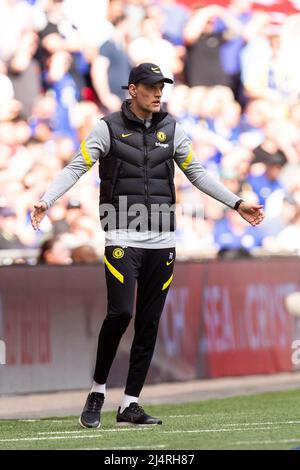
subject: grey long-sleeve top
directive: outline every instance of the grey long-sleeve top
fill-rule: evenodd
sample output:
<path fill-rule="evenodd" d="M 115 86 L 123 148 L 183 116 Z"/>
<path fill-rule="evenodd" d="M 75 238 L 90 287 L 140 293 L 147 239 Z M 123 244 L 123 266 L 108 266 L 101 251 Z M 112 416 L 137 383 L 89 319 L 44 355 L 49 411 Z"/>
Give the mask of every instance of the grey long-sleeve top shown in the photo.
<path fill-rule="evenodd" d="M 73 159 L 55 178 L 42 198 L 50 208 L 59 197 L 60 197 L 70 189 L 78 180 L 86 172 L 99 160 L 101 166 L 101 159 L 104 159 L 108 153 L 110 148 L 110 136 L 106 121 L 100 120 L 84 141 L 81 144 L 80 149 Z M 195 187 L 217 200 L 232 208 L 239 199 L 239 197 L 231 192 L 220 182 L 202 167 L 199 161 L 194 157 L 191 142 L 180 124 L 176 123 L 174 141 L 174 159 L 176 163 Z M 130 233 L 125 230 L 116 230 L 106 232 L 106 245 L 110 245 L 131 246 L 145 248 L 167 248 L 175 246 L 175 233 L 170 233 L 138 232 Z M 145 121 L 145 124 L 149 126 L 152 121 Z"/>

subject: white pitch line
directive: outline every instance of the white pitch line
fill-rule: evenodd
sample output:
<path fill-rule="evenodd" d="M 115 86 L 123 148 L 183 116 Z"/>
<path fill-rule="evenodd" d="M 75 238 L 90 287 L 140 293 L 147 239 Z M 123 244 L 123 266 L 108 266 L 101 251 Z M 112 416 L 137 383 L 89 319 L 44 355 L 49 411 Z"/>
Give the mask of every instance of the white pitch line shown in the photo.
<path fill-rule="evenodd" d="M 44 433 L 48 435 L 44 437 L 18 438 L 4 439 L 0 439 L 0 442 L 10 442 L 33 441 L 48 440 L 71 439 L 97 438 L 104 432 L 102 431 L 95 432 L 92 434 L 88 434 L 83 429 L 82 431 L 78 431 L 62 432 L 64 433 L 58 432 L 52 432 L 56 435 L 54 436 L 49 433 Z M 107 431 L 120 432 L 136 430 L 142 431 L 146 429 L 151 429 L 149 428 L 131 428 L 129 429 L 117 429 L 109 430 Z M 66 436 L 61 434 L 71 434 Z M 42 432 L 37 434 L 43 434 Z M 78 433 L 82 433 L 79 436 Z M 77 435 L 72 434 L 77 433 Z"/>
<path fill-rule="evenodd" d="M 61 420 L 43 419 L 19 419 L 16 421 L 21 422 L 28 423 L 37 422 L 41 423 L 45 422 L 58 423 L 66 423 L 66 421 L 65 420 Z"/>
<path fill-rule="evenodd" d="M 20 422 L 24 422 L 29 423 L 40 421 L 39 419 L 20 419 L 16 421 Z"/>
<path fill-rule="evenodd" d="M 241 441 L 229 444 L 232 445 L 237 445 L 256 444 L 268 444 L 283 443 L 296 442 L 300 444 L 300 438 L 296 439 L 295 438 L 291 438 L 291 439 L 272 440 L 258 441 Z"/>
<path fill-rule="evenodd" d="M 148 428 L 144 427 L 132 427 L 128 428 L 110 429 L 105 429 L 99 428 L 94 430 L 95 434 L 95 436 L 99 434 L 99 433 L 108 432 L 123 432 L 138 431 L 151 430 L 155 427 Z M 56 434 L 54 435 L 61 434 L 74 434 L 87 433 L 87 430 L 81 429 L 83 430 L 63 431 L 57 431 L 39 432 L 36 434 L 41 435 L 49 435 Z"/>
<path fill-rule="evenodd" d="M 161 449 L 166 447 L 166 445 L 144 445 L 146 446 L 142 446 L 118 447 L 112 447 L 106 448 L 108 447 L 102 448 L 97 447 L 95 448 L 82 448 L 78 450 L 124 450 L 143 449 Z"/>
<path fill-rule="evenodd" d="M 298 421 L 287 421 L 277 422 L 279 421 L 273 422 L 254 422 L 242 423 L 238 423 L 222 424 L 222 426 L 248 426 L 259 425 L 288 424 L 300 424 L 300 423 L 299 419 Z M 167 417 L 172 418 L 178 418 L 197 417 L 202 417 L 203 419 L 203 415 L 199 414 L 196 414 L 192 415 L 171 415 Z"/>
<path fill-rule="evenodd" d="M 278 429 L 279 426 L 274 427 L 266 426 L 261 427 L 245 428 L 236 428 L 232 429 L 224 428 L 214 429 L 182 430 L 162 431 L 162 433 L 198 433 L 221 432 L 231 432 L 242 431 L 261 430 Z M 154 427 L 149 428 L 135 427 L 137 428 L 106 429 L 102 429 L 95 430 L 95 438 L 101 433 L 106 432 L 125 432 L 134 431 L 153 430 Z M 39 432 L 36 434 L 41 435 L 49 436 L 54 435 L 58 436 L 61 435 L 75 435 L 84 434 L 88 431 L 84 430 L 80 430 L 76 431 L 59 431 Z"/>
<path fill-rule="evenodd" d="M 220 432 L 230 432 L 243 431 L 260 430 L 277 429 L 281 426 L 273 426 L 275 423 L 271 422 L 261 422 L 259 423 L 248 423 L 234 424 L 234 423 L 223 425 L 223 428 L 213 429 L 189 430 L 184 430 L 162 431 L 164 433 L 197 433 Z M 127 432 L 134 431 L 153 430 L 154 427 L 149 428 L 143 427 L 132 427 L 130 428 L 126 428 L 100 429 L 96 430 L 95 429 L 96 433 L 111 432 Z M 50 435 L 79 434 L 86 433 L 86 430 L 74 430 L 70 431 L 58 431 L 38 432 L 37 435 Z M 283 422 L 276 423 L 278 425 L 283 424 L 300 424 L 300 421 L 287 421 Z M 236 426 L 246 426 L 241 428 L 236 428 Z"/>
<path fill-rule="evenodd" d="M 96 433 L 87 434 L 84 430 L 82 435 L 74 435 L 74 434 L 66 436 L 59 433 L 60 435 L 40 437 L 23 438 L 1 439 L 0 438 L 0 442 L 7 442 L 38 441 L 66 439 L 75 439 L 96 438 L 100 436 L 103 431 L 100 431 Z M 250 430 L 268 430 L 279 429 L 281 426 L 271 426 L 273 427 L 268 427 L 240 428 L 230 429 L 226 428 L 214 429 L 188 430 L 183 430 L 163 431 L 159 433 L 161 434 L 187 433 L 204 433 L 227 432 L 236 432 L 238 431 L 247 432 Z M 118 433 L 121 429 L 111 430 Z M 136 430 L 143 430 L 145 429 L 139 428 L 133 428 Z M 122 429 L 122 431 L 128 431 L 133 429 Z M 72 434 L 72 431 L 67 433 Z"/>
<path fill-rule="evenodd" d="M 30 441 L 28 442 L 37 441 L 58 440 L 67 439 L 76 439 L 95 438 L 99 436 L 99 435 L 94 434 L 90 435 L 86 434 L 87 435 L 77 436 L 51 436 L 43 437 L 23 438 L 2 439 L 0 439 L 0 442 L 15 442 Z"/>
<path fill-rule="evenodd" d="M 1 439 L 0 438 L 0 442 L 22 442 L 24 441 L 29 442 L 38 441 L 57 440 L 78 439 L 89 439 L 93 438 L 95 439 L 100 436 L 101 433 L 96 434 L 96 433 L 93 434 L 74 435 L 70 436 L 48 436 L 42 437 L 22 438 Z"/>
<path fill-rule="evenodd" d="M 231 432 L 242 431 L 247 432 L 253 430 L 263 430 L 278 429 L 281 427 L 277 426 L 275 426 L 270 427 L 264 427 L 244 428 L 240 428 L 230 429 L 226 428 L 212 429 L 192 430 L 179 430 L 167 431 L 163 431 L 161 432 L 165 434 L 180 433 L 202 433 L 227 432 Z"/>
<path fill-rule="evenodd" d="M 244 426 L 251 426 L 270 425 L 275 425 L 273 424 L 279 425 L 298 424 L 300 424 L 300 421 L 283 421 L 281 422 L 269 422 L 243 423 L 239 423 L 223 424 L 224 427 Z"/>

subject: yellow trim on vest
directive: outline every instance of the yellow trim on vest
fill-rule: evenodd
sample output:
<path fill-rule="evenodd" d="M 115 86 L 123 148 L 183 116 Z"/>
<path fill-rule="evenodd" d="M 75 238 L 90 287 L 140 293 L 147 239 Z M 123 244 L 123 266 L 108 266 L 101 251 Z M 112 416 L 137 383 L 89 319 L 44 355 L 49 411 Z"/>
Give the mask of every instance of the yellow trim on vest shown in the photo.
<path fill-rule="evenodd" d="M 104 261 L 107 267 L 112 274 L 122 283 L 124 283 L 124 276 L 115 268 L 113 266 L 107 259 L 105 255 L 104 257 Z"/>
<path fill-rule="evenodd" d="M 171 283 L 173 278 L 173 273 L 170 278 L 163 284 L 162 291 L 166 289 L 170 284 Z"/>
<path fill-rule="evenodd" d="M 187 156 L 187 157 L 181 166 L 182 170 L 186 170 L 190 163 L 191 163 L 193 156 L 193 152 L 192 143 L 190 146 L 190 150 Z"/>
<path fill-rule="evenodd" d="M 88 151 L 86 147 L 86 142 L 84 139 L 81 144 L 81 152 L 85 161 L 86 164 L 89 170 L 92 166 L 92 160 Z"/>

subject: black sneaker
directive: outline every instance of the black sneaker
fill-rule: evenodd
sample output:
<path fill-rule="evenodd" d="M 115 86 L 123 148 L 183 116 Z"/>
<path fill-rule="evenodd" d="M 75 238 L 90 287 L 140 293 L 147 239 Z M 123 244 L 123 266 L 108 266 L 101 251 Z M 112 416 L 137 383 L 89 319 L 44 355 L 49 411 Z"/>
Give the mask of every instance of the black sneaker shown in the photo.
<path fill-rule="evenodd" d="M 91 392 L 88 396 L 82 413 L 79 419 L 79 423 L 81 427 L 86 428 L 99 428 L 101 425 L 101 409 L 103 405 L 104 401 L 104 394 L 95 392 Z"/>
<path fill-rule="evenodd" d="M 120 411 L 120 407 L 118 408 L 117 419 L 117 425 L 126 425 L 130 424 L 135 425 L 155 425 L 162 424 L 162 420 L 151 416 L 146 414 L 142 407 L 140 407 L 137 403 L 133 402 L 121 413 Z"/>

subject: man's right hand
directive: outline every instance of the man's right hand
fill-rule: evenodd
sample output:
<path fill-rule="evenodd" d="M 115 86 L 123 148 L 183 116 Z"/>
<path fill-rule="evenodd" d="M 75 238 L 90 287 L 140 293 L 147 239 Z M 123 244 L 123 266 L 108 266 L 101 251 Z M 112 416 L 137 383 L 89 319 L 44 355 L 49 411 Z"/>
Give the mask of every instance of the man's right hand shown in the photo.
<path fill-rule="evenodd" d="M 34 229 L 34 230 L 38 230 L 41 222 L 45 215 L 48 208 L 46 203 L 44 201 L 40 201 L 34 205 L 34 209 L 32 211 L 30 215 L 31 223 Z"/>

